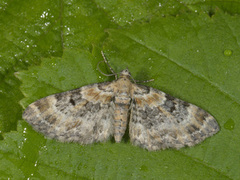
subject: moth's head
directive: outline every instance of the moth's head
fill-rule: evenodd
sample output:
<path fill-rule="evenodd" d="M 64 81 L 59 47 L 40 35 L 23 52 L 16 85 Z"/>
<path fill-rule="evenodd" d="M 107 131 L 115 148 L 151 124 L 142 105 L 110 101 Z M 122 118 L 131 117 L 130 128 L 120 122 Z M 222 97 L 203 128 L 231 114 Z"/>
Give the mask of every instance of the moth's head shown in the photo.
<path fill-rule="evenodd" d="M 131 77 L 131 74 L 128 69 L 129 68 L 125 69 L 124 70 L 120 72 L 120 78 L 123 77 Z"/>

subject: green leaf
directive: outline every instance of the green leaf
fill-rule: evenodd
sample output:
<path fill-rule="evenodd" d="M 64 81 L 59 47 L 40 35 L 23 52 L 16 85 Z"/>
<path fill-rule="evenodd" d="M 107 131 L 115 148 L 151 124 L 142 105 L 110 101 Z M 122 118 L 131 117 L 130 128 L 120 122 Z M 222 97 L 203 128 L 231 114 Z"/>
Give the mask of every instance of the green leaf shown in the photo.
<path fill-rule="evenodd" d="M 16 73 L 17 77 L 23 82 L 21 89 L 23 93 L 26 97 L 21 102 L 22 106 L 25 107 L 34 101 L 43 97 L 50 94 L 57 93 L 77 88 L 81 86 L 96 82 L 99 78 L 98 77 L 99 72 L 96 71 L 97 63 L 96 59 L 88 51 L 72 49 L 65 49 L 64 53 L 62 58 L 53 58 L 43 59 L 41 66 L 35 66 L 30 68 L 26 71 Z"/>
<path fill-rule="evenodd" d="M 220 132 L 197 147 L 181 150 L 181 153 L 193 159 L 201 160 L 205 165 L 222 172 L 229 177 L 237 179 L 240 177 L 238 170 L 240 166 L 240 161 L 235 161 L 239 158 L 240 146 L 239 139 L 240 135 L 238 128 L 240 124 L 239 118 L 240 114 L 239 73 L 239 45 L 240 33 L 236 32 L 240 30 L 240 23 L 239 16 L 233 17 L 226 15 L 221 12 L 217 12 L 213 18 L 209 18 L 206 14 L 184 15 L 178 17 L 158 18 L 160 17 L 152 18 L 150 22 L 145 24 L 136 23 L 130 28 L 119 30 L 112 29 L 108 30 L 109 34 L 108 41 L 105 42 L 105 51 L 111 65 L 118 70 L 128 67 L 132 73 L 138 80 L 155 79 L 150 85 L 170 94 L 199 106 L 213 114 L 221 126 Z M 232 52 L 226 54 L 226 51 Z"/>
<path fill-rule="evenodd" d="M 175 15 L 182 11 L 182 12 L 187 11 L 187 9 L 184 4 L 177 2 L 179 1 L 171 0 L 164 0 L 160 1 L 156 0 L 147 1 L 143 0 L 133 1 L 124 0 L 120 1 L 96 0 L 96 3 L 103 8 L 105 12 L 107 12 L 114 22 L 122 26 L 130 24 L 130 26 L 133 22 L 141 20 L 142 21 L 148 21 L 150 16 L 157 15 L 155 14 L 166 15 L 173 14 Z"/>
<path fill-rule="evenodd" d="M 235 7 L 232 12 L 229 3 L 209 1 L 176 1 L 172 0 L 152 1 L 120 1 L 116 3 L 112 1 L 56 1 L 35 1 L 16 1 L 2 2 L 1 25 L 0 87 L 0 129 L 4 132 L 17 129 L 18 130 L 3 134 L 4 140 L 0 141 L 0 179 L 116 179 L 181 179 L 240 179 L 239 169 L 240 164 L 238 160 L 240 151 L 239 134 L 240 99 L 239 90 L 239 38 L 240 34 L 239 15 L 232 16 L 228 15 L 238 13 L 239 7 L 238 2 L 232 2 Z M 174 96 L 195 104 L 210 112 L 217 120 L 221 127 L 220 132 L 197 146 L 178 150 L 167 150 L 155 152 L 150 152 L 131 145 L 128 138 L 117 145 L 114 141 L 84 146 L 74 143 L 63 143 L 47 139 L 42 135 L 36 132 L 24 121 L 16 121 L 21 118 L 22 109 L 18 103 L 21 98 L 20 104 L 24 108 L 33 101 L 51 94 L 65 91 L 93 83 L 114 80 L 100 74 L 96 68 L 98 62 L 103 60 L 99 52 L 104 49 L 105 55 L 116 72 L 128 67 L 132 73 L 133 78 L 139 80 L 155 79 L 155 81 L 147 84 Z M 106 73 L 110 73 L 105 64 L 100 64 L 101 70 Z M 22 83 L 20 91 L 18 86 Z M 229 13 L 223 13 L 222 9 Z"/>
<path fill-rule="evenodd" d="M 116 26 L 104 13 L 95 3 L 87 0 L 75 2 L 74 5 L 70 2 L 56 1 L 43 0 L 32 1 L 28 0 L 23 2 L 20 2 L 16 1 L 2 2 L 2 5 L 0 17 L 2 21 L 0 23 L 1 31 L 0 42 L 1 46 L 0 67 L 0 99 L 0 132 L 7 132 L 11 130 L 16 130 L 17 120 L 21 118 L 22 109 L 18 103 L 23 97 L 22 93 L 19 90 L 19 86 L 20 82 L 14 77 L 14 72 L 25 69 L 30 65 L 37 65 L 41 62 L 41 58 L 54 56 L 55 57 L 61 57 L 65 47 L 86 49 L 91 51 L 94 47 L 98 47 L 102 43 L 102 39 L 106 36 L 104 29 Z"/>
<path fill-rule="evenodd" d="M 7 132 L 11 130 L 16 130 L 17 120 L 21 118 L 22 109 L 18 102 L 24 97 L 19 89 L 20 81 L 13 75 L 16 71 L 27 68 L 28 65 L 39 64 L 41 57 L 45 57 L 53 55 L 61 55 L 61 34 L 59 29 L 55 26 L 60 27 L 59 21 L 55 20 L 59 18 L 59 4 L 51 3 L 48 1 L 25 1 L 21 2 L 15 1 L 1 2 L 0 25 L 1 34 L 0 39 L 1 48 L 0 53 L 0 96 L 0 132 Z M 48 9 L 52 9 L 50 13 Z"/>
<path fill-rule="evenodd" d="M 193 177 L 197 179 L 210 178 L 212 177 L 217 178 L 227 179 L 224 175 L 206 165 L 200 161 L 182 154 L 180 151 L 170 150 L 158 152 L 149 152 L 133 146 L 128 143 L 122 143 L 118 144 L 109 142 L 101 144 L 95 144 L 86 146 L 82 146 L 78 144 L 72 144 L 60 143 L 53 140 L 47 140 L 42 136 L 33 131 L 26 122 L 21 121 L 18 125 L 18 130 L 19 131 L 5 135 L 5 141 L 0 142 L 0 151 L 5 153 L 2 157 L 0 168 L 2 178 L 21 178 L 21 179 L 30 177 L 42 179 L 47 179 L 51 178 L 58 179 L 72 179 L 76 178 L 95 179 L 115 179 L 116 177 L 119 179 L 155 179 L 159 177 L 178 178 L 185 179 Z M 7 170 L 11 168 L 11 172 Z"/>

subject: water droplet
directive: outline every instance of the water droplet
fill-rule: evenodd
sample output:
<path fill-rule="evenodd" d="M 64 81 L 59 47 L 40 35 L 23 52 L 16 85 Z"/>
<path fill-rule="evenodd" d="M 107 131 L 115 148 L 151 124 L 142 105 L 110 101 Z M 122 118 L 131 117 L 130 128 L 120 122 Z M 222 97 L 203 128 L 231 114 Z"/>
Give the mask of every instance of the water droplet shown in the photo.
<path fill-rule="evenodd" d="M 45 24 L 44 22 L 45 26 L 49 26 L 50 24 L 50 22 L 46 22 Z"/>
<path fill-rule="evenodd" d="M 235 122 L 231 119 L 227 120 L 228 121 L 224 124 L 224 128 L 228 130 L 233 130 L 235 126 Z"/>
<path fill-rule="evenodd" d="M 232 54 L 232 50 L 227 49 L 224 51 L 224 55 L 227 56 L 231 56 Z"/>
<path fill-rule="evenodd" d="M 39 17 L 43 18 L 47 18 L 45 17 L 48 16 L 48 12 L 44 11 L 43 11 L 42 15 Z"/>
<path fill-rule="evenodd" d="M 54 62 L 51 63 L 52 67 L 55 67 L 56 65 L 56 63 L 52 63 Z"/>
<path fill-rule="evenodd" d="M 27 128 L 24 128 L 23 131 L 23 136 L 26 134 Z"/>

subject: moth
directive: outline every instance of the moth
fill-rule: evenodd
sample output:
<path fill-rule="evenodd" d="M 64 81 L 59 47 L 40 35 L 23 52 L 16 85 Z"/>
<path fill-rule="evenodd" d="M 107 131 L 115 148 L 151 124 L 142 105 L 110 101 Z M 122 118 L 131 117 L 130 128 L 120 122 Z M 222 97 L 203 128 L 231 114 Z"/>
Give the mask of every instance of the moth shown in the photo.
<path fill-rule="evenodd" d="M 23 117 L 36 131 L 40 132 L 49 138 L 53 138 L 63 142 L 77 142 L 81 144 L 88 144 L 107 141 L 110 137 L 114 137 L 116 143 L 121 142 L 123 135 L 129 125 L 129 136 L 132 144 L 146 149 L 150 151 L 172 148 L 178 149 L 187 146 L 193 146 L 201 142 L 219 131 L 219 126 L 215 119 L 207 112 L 197 106 L 171 96 L 159 90 L 146 86 L 136 84 L 131 75 L 128 69 L 121 71 L 118 78 L 117 75 L 108 64 L 102 52 L 102 54 L 105 62 L 115 76 L 116 80 L 109 82 L 98 83 L 89 85 L 73 90 L 48 96 L 30 104 L 24 112 Z"/>

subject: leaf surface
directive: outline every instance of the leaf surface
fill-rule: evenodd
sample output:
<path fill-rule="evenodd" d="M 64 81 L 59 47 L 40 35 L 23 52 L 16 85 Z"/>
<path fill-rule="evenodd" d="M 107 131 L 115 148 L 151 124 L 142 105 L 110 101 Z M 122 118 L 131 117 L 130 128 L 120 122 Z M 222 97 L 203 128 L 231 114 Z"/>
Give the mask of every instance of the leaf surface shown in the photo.
<path fill-rule="evenodd" d="M 240 27 L 239 15 L 228 15 L 238 13 L 237 2 L 233 2 L 235 7 L 232 12 L 229 3 L 210 1 L 205 3 L 198 1 L 153 1 L 149 2 L 141 1 L 136 2 L 120 1 L 118 5 L 110 1 L 67 1 L 25 1 L 20 4 L 16 1 L 2 3 L 1 24 L 1 47 L 0 78 L 1 82 L 0 87 L 0 127 L 2 132 L 13 131 L 3 134 L 4 140 L 0 141 L 0 178 L 24 179 L 28 178 L 43 179 L 154 179 L 162 178 L 167 179 L 240 179 L 239 169 L 240 165 L 239 157 L 240 149 L 239 136 L 240 117 L 239 48 Z M 128 66 L 134 79 L 141 80 L 156 79 L 147 85 L 159 89 L 176 97 L 197 105 L 211 113 L 217 120 L 221 128 L 220 132 L 197 146 L 178 150 L 167 150 L 155 152 L 149 152 L 140 148 L 132 146 L 127 137 L 119 145 L 111 141 L 85 146 L 72 143 L 63 143 L 47 139 L 42 135 L 36 132 L 24 121 L 20 120 L 22 111 L 32 102 L 48 95 L 69 90 L 93 83 L 113 80 L 113 78 L 104 76 L 97 71 L 97 63 L 102 60 L 100 53 L 102 49 L 110 64 L 117 73 Z M 101 70 L 105 73 L 111 73 L 105 64 L 100 64 Z"/>

